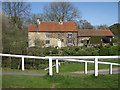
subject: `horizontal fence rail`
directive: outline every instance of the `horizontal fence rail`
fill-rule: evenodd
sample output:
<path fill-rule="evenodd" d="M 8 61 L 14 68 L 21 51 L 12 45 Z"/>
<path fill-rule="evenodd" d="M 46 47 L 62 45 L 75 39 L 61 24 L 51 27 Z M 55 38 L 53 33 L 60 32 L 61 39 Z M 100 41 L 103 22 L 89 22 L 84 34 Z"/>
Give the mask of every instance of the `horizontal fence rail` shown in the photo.
<path fill-rule="evenodd" d="M 92 59 L 96 58 L 101 59 L 111 59 L 120 58 L 120 56 L 46 56 L 46 57 L 54 59 L 52 60 L 57 59 Z"/>
<path fill-rule="evenodd" d="M 81 62 L 94 63 L 94 61 L 88 61 L 82 60 L 70 59 L 64 59 L 64 61 L 70 61 Z M 106 64 L 119 65 L 120 67 L 120 64 L 107 62 L 102 62 L 98 61 L 99 64 Z"/>
<path fill-rule="evenodd" d="M 22 55 L 18 55 L 6 54 L 1 54 L 0 52 L 0 56 L 4 56 L 11 57 L 16 57 L 20 58 L 25 57 L 23 58 L 28 58 L 41 59 L 49 59 L 49 57 L 45 57 L 33 56 Z"/>
<path fill-rule="evenodd" d="M 24 60 L 25 58 L 29 58 L 34 59 L 32 58 L 36 59 L 40 59 L 49 60 L 49 67 L 45 70 L 49 69 L 49 75 L 52 76 L 53 74 L 53 70 L 52 69 L 55 65 L 56 67 L 56 73 L 60 72 L 59 71 L 59 61 L 58 63 L 59 60 L 68 61 L 81 62 L 85 63 L 85 68 L 84 73 L 87 74 L 87 63 L 94 63 L 95 68 L 94 66 L 94 72 L 95 76 L 98 76 L 98 64 L 109 64 L 110 65 L 109 69 L 109 73 L 112 74 L 112 65 L 115 65 L 120 66 L 120 64 L 116 63 L 106 62 L 101 62 L 97 60 L 104 59 L 116 59 L 120 60 L 117 58 L 120 58 L 120 56 L 48 56 L 44 57 L 34 56 L 20 55 L 5 54 L 0 53 L 0 56 L 4 56 L 11 57 L 21 58 L 22 62 L 22 69 L 24 72 Z M 56 60 L 56 64 L 54 65 L 52 65 L 52 61 L 55 60 Z M 92 59 L 95 61 L 88 61 L 84 59 Z M 79 59 L 83 59 L 84 60 L 79 60 Z"/>

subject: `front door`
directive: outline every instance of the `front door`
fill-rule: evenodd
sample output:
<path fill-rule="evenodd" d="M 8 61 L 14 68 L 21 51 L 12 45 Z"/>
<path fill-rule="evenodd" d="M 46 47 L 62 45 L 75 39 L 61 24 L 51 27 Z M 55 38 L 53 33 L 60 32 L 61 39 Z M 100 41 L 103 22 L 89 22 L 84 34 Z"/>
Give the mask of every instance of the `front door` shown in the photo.
<path fill-rule="evenodd" d="M 61 47 L 61 40 L 58 40 L 58 47 Z"/>

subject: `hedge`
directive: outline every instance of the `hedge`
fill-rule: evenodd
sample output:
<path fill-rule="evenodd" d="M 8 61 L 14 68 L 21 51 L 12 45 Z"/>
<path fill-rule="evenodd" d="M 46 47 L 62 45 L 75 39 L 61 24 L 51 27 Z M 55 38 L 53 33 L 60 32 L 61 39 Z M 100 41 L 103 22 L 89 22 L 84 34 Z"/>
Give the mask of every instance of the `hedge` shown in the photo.
<path fill-rule="evenodd" d="M 109 48 L 109 54 L 112 55 L 120 55 L 120 46 L 113 46 Z"/>
<path fill-rule="evenodd" d="M 108 56 L 109 54 L 109 49 L 107 48 L 101 48 L 99 51 L 99 55 L 102 56 Z"/>

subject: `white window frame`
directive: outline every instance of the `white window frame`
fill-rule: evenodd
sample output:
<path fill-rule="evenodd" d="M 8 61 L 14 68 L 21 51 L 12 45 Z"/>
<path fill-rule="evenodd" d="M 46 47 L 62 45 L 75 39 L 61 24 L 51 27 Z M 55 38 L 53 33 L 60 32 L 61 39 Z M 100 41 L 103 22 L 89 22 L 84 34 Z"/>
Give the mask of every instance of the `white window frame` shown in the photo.
<path fill-rule="evenodd" d="M 84 40 L 81 40 L 82 45 L 84 42 Z"/>
<path fill-rule="evenodd" d="M 46 45 L 50 44 L 50 40 L 46 40 L 45 43 Z M 49 43 L 46 42 L 49 41 Z"/>
<path fill-rule="evenodd" d="M 69 40 L 68 39 L 68 44 L 72 44 L 74 42 L 72 41 L 73 40 Z M 71 41 L 73 42 L 69 42 L 70 41 Z"/>
<path fill-rule="evenodd" d="M 61 34 L 58 34 L 58 38 L 60 38 Z"/>
<path fill-rule="evenodd" d="M 46 34 L 45 37 L 48 38 L 50 37 L 50 34 Z"/>
<path fill-rule="evenodd" d="M 68 34 L 68 38 L 72 38 L 72 33 Z M 69 36 L 70 35 L 70 36 Z"/>

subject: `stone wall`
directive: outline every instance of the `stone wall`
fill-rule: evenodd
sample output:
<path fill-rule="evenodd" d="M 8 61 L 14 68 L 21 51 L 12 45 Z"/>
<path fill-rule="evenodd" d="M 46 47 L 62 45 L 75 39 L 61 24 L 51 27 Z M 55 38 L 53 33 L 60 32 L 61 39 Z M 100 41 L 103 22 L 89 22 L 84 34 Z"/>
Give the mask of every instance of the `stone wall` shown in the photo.
<path fill-rule="evenodd" d="M 68 45 L 68 40 L 72 40 L 72 44 L 73 46 L 77 46 L 77 32 L 28 32 L 29 46 L 29 47 L 34 46 L 35 46 L 35 41 L 34 43 L 35 39 L 43 40 L 45 45 L 44 46 L 46 47 L 53 46 L 55 46 L 53 47 L 58 46 L 58 40 L 61 40 L 61 47 L 69 46 Z M 47 40 L 50 40 L 50 44 L 45 44 L 46 39 Z M 72 38 L 68 38 L 68 34 L 72 34 Z M 49 34 L 51 36 L 48 38 L 46 38 L 46 34 Z M 58 34 L 60 34 L 60 38 L 59 39 Z"/>
<path fill-rule="evenodd" d="M 80 42 L 83 40 L 89 40 L 91 38 L 89 37 L 78 37 L 78 46 L 83 46 L 85 44 Z"/>

